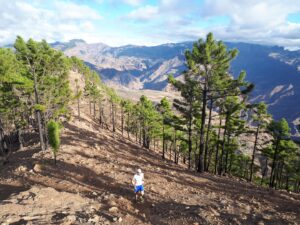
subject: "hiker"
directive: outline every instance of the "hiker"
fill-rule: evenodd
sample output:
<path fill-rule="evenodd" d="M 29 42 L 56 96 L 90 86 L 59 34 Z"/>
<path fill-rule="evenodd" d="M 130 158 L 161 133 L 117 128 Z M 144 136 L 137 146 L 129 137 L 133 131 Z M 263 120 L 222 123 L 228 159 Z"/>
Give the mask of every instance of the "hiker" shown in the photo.
<path fill-rule="evenodd" d="M 139 195 L 142 202 L 143 201 L 144 191 L 144 185 L 143 187 L 144 181 L 144 175 L 141 170 L 142 169 L 137 169 L 136 173 L 133 178 L 132 180 L 132 184 L 134 185 L 135 198 L 137 202 Z"/>

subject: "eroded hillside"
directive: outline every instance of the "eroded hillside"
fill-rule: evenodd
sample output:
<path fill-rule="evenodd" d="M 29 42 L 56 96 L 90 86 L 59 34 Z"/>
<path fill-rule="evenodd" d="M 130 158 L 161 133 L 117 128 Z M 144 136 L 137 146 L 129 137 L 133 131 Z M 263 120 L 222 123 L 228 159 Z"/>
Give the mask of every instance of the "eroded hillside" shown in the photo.
<path fill-rule="evenodd" d="M 277 191 L 271 189 L 258 187 L 244 181 L 234 180 L 230 178 L 214 176 L 209 174 L 200 174 L 187 170 L 185 165 L 176 165 L 167 160 L 163 162 L 158 152 L 141 148 L 138 144 L 106 129 L 100 129 L 98 123 L 89 115 L 87 102 L 82 102 L 82 110 L 80 120 L 76 115 L 76 106 L 71 107 L 73 118 L 64 124 L 64 128 L 62 136 L 62 144 L 58 158 L 58 164 L 54 165 L 50 150 L 41 153 L 36 145 L 30 146 L 13 153 L 8 164 L 1 167 L 0 178 L 1 199 L 0 210 L 0 220 L 2 224 L 152 224 L 296 224 L 300 223 L 299 209 L 300 205 L 300 196 L 296 194 Z M 141 167 L 145 174 L 146 199 L 144 203 L 134 203 L 134 197 L 133 188 L 130 182 L 136 168 Z M 74 73 L 72 78 L 80 78 Z"/>

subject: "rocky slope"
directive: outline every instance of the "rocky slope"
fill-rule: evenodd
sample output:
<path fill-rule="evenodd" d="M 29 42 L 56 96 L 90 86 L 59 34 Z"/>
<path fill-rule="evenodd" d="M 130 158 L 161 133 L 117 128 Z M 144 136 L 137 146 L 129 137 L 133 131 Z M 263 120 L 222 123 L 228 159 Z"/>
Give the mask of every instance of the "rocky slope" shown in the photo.
<path fill-rule="evenodd" d="M 126 224 L 130 225 L 135 224 L 225 224 L 300 224 L 299 210 L 300 204 L 300 198 L 299 194 L 276 191 L 266 188 L 257 187 L 246 182 L 224 177 L 220 177 L 188 171 L 184 165 L 176 165 L 169 161 L 162 161 L 159 152 L 144 149 L 132 141 L 125 138 L 108 130 L 101 129 L 88 113 L 88 104 L 81 102 L 82 110 L 80 121 L 76 116 L 76 106 L 72 107 L 73 115 L 72 120 L 64 124 L 65 128 L 62 135 L 62 144 L 58 157 L 58 162 L 55 167 L 50 150 L 41 153 L 36 146 L 29 145 L 21 151 L 13 152 L 9 164 L 1 167 L 0 172 L 0 224 Z M 145 174 L 146 199 L 144 203 L 135 203 L 133 191 L 130 182 L 136 168 L 141 167 Z M 73 79 L 81 77 L 77 74 L 72 73 Z"/>

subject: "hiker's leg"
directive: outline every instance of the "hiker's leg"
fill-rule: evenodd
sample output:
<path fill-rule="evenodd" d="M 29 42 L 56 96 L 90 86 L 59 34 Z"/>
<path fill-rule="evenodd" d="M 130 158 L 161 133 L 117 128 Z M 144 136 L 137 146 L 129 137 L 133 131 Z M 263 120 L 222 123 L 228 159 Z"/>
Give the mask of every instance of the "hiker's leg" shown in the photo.
<path fill-rule="evenodd" d="M 141 195 L 143 198 L 144 194 L 144 186 L 142 184 L 141 189 Z"/>

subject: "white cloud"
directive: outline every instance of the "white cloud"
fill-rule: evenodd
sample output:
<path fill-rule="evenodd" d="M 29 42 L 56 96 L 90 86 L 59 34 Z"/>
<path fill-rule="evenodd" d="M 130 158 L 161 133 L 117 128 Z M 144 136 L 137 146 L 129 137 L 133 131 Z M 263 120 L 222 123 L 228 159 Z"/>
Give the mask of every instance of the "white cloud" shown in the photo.
<path fill-rule="evenodd" d="M 155 6 L 145 5 L 147 6 L 144 6 L 134 10 L 127 15 L 127 19 L 128 18 L 136 20 L 141 20 L 141 21 L 153 19 L 154 17 L 158 15 L 159 11 L 159 8 Z"/>
<path fill-rule="evenodd" d="M 71 2 L 67 2 L 57 1 L 55 3 L 56 11 L 58 15 L 61 19 L 77 20 L 86 19 L 95 20 L 102 19 L 102 18 L 98 13 L 98 12 L 91 8 L 85 5 L 79 5 Z"/>
<path fill-rule="evenodd" d="M 230 24 L 222 29 L 213 29 L 219 38 L 230 40 L 235 39 L 241 41 L 253 42 L 284 45 L 287 46 L 296 44 L 300 49 L 300 35 L 299 24 L 287 22 L 287 18 L 289 14 L 300 12 L 300 1 L 290 0 L 266 0 L 262 1 L 252 0 L 205 0 L 200 14 L 206 18 L 210 18 L 216 16 L 227 16 L 230 20 Z M 293 38 L 293 42 L 289 41 Z"/>
<path fill-rule="evenodd" d="M 166 42 L 175 42 L 193 40 L 203 37 L 209 32 L 213 32 L 216 38 L 228 41 L 238 41 L 280 45 L 291 48 L 300 48 L 300 23 L 286 21 L 289 14 L 300 12 L 300 1 L 292 0 L 212 0 L 205 0 L 201 3 L 197 0 L 158 0 L 152 5 L 145 4 L 146 0 L 96 0 L 92 1 L 88 0 L 75 1 L 65 0 L 46 1 L 42 0 L 17 0 L 3 1 L 0 8 L 0 45 L 12 43 L 18 34 L 26 38 L 32 37 L 37 40 L 44 39 L 48 41 L 65 41 L 75 38 L 81 38 L 89 42 L 103 42 L 111 45 L 134 44 L 160 44 Z M 131 7 L 124 6 L 124 4 L 132 6 L 132 11 L 126 14 L 122 14 Z M 223 23 L 218 22 L 219 17 L 229 18 Z M 91 7 L 98 2 L 97 8 Z M 98 13 L 99 7 L 103 14 Z M 102 9 L 109 9 L 105 13 Z M 217 22 L 211 23 L 215 18 Z"/>
<path fill-rule="evenodd" d="M 126 4 L 134 6 L 137 6 L 141 4 L 142 4 L 143 0 L 121 0 Z"/>
<path fill-rule="evenodd" d="M 1 31 L 0 40 L 0 45 L 12 43 L 17 35 L 20 35 L 27 39 L 31 37 L 38 40 L 45 39 L 48 41 L 65 41 L 74 38 L 80 38 L 83 33 L 88 34 L 87 37 L 92 36 L 95 29 L 93 22 L 101 19 L 102 17 L 93 9 L 85 5 L 79 5 L 69 2 L 55 1 L 53 5 L 47 9 L 40 5 L 40 1 L 17 1 L 14 0 L 6 2 L 0 6 L 0 27 Z"/>

